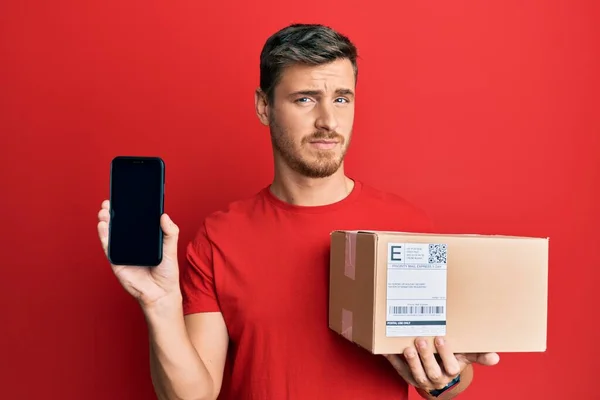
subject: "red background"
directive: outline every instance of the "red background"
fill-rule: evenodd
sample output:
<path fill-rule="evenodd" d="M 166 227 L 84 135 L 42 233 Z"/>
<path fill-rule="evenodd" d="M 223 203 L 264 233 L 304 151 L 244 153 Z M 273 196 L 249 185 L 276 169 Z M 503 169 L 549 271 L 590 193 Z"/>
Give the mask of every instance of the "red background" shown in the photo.
<path fill-rule="evenodd" d="M 5 0 L 0 3 L 0 97 L 2 248 L 0 356 L 2 398 L 29 399 L 153 399 L 148 369 L 145 324 L 137 305 L 121 289 L 105 261 L 96 236 L 96 214 L 108 191 L 109 161 L 117 154 L 161 155 L 167 163 L 167 209 L 182 228 L 181 246 L 187 242 L 206 213 L 266 185 L 271 177 L 271 156 L 267 130 L 259 125 L 253 110 L 253 91 L 258 82 L 259 52 L 268 34 L 291 22 L 322 22 L 351 35 L 361 53 L 355 137 L 347 165 L 351 175 L 403 195 L 427 209 L 444 231 L 550 236 L 551 247 L 548 352 L 541 354 L 505 354 L 497 368 L 477 370 L 476 381 L 463 399 L 597 398 L 598 327 L 593 327 L 600 302 L 592 293 L 598 281 L 599 195 L 600 124 L 598 115 L 600 12 L 597 1 L 374 1 L 351 4 L 347 1 L 243 2 L 64 1 Z"/>

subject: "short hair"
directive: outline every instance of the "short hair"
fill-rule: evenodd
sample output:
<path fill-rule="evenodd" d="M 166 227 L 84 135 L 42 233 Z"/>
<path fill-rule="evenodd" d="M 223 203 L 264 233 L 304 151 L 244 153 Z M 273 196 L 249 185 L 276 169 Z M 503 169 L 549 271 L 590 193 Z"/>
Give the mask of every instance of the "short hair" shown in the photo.
<path fill-rule="evenodd" d="M 278 31 L 268 38 L 262 50 L 260 57 L 260 88 L 266 95 L 269 102 L 273 100 L 274 89 L 279 82 L 285 68 L 295 64 L 314 65 L 320 65 L 329 63 L 339 59 L 348 59 L 352 64 L 356 80 L 358 75 L 357 58 L 357 49 L 350 39 L 329 27 L 319 24 L 292 24 Z"/>

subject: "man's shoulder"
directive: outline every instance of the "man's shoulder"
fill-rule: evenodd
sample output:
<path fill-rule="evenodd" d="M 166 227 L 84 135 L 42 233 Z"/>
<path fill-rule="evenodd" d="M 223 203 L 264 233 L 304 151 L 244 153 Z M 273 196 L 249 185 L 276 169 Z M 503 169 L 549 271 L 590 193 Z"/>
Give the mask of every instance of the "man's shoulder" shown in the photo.
<path fill-rule="evenodd" d="M 244 227 L 251 228 L 253 219 L 257 211 L 261 209 L 260 203 L 264 196 L 263 189 L 250 195 L 234 200 L 229 201 L 220 207 L 206 214 L 200 221 L 199 225 L 192 236 L 190 245 L 192 245 L 195 250 L 208 244 L 214 244 L 215 242 L 220 242 L 222 237 L 233 236 L 237 234 L 244 234 L 240 230 L 248 231 Z"/>
<path fill-rule="evenodd" d="M 219 230 L 231 226 L 238 226 L 242 222 L 252 220 L 255 215 L 262 209 L 261 204 L 264 204 L 264 189 L 263 189 L 244 197 L 229 201 L 221 207 L 211 212 L 204 217 L 203 224 L 205 230 Z"/>
<path fill-rule="evenodd" d="M 265 211 L 265 187 L 255 192 L 240 198 L 231 200 L 207 214 L 201 221 L 200 232 L 209 237 L 215 237 L 223 233 L 233 234 L 232 230 L 237 230 L 252 226 L 254 222 Z"/>
<path fill-rule="evenodd" d="M 409 198 L 398 193 L 382 189 L 369 184 L 361 183 L 362 187 L 361 192 L 362 196 L 362 206 L 371 210 L 374 215 L 379 214 L 387 218 L 398 219 L 404 222 L 410 220 L 418 224 L 418 226 L 424 226 L 431 230 L 433 224 L 430 215 L 426 210 Z"/>
<path fill-rule="evenodd" d="M 424 213 L 423 209 L 415 203 L 404 196 L 394 192 L 381 189 L 370 184 L 362 183 L 362 196 L 366 203 L 376 204 L 382 207 L 387 208 L 400 209 L 407 212 Z"/>

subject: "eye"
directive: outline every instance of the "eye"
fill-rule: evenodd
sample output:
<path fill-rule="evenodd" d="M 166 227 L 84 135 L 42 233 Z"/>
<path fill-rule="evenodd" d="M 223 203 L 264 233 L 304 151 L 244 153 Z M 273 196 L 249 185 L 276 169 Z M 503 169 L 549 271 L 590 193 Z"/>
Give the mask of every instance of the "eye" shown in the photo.
<path fill-rule="evenodd" d="M 338 98 L 334 101 L 340 103 L 348 103 L 349 101 L 348 99 L 344 98 Z"/>
<path fill-rule="evenodd" d="M 296 100 L 297 103 L 305 103 L 309 101 L 310 101 L 310 99 L 306 97 L 303 97 Z"/>

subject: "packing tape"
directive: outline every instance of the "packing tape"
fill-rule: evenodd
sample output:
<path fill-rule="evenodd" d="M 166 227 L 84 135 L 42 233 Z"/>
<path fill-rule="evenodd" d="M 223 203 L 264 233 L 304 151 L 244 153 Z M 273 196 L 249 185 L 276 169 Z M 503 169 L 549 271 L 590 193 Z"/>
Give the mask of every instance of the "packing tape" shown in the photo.
<path fill-rule="evenodd" d="M 346 310 L 347 309 L 342 309 L 342 327 L 341 332 L 342 336 L 349 340 L 350 341 L 352 341 L 353 314 L 352 311 Z"/>
<path fill-rule="evenodd" d="M 345 275 L 354 281 L 355 277 L 356 251 L 356 246 L 357 232 L 346 232 L 345 241 L 346 239 L 345 248 Z"/>

